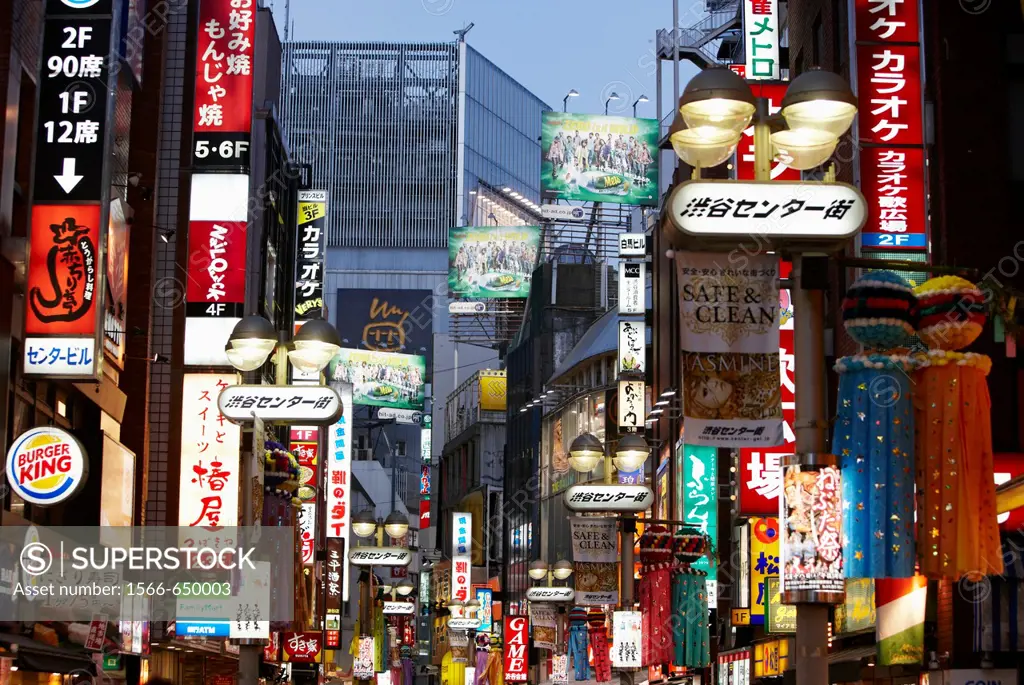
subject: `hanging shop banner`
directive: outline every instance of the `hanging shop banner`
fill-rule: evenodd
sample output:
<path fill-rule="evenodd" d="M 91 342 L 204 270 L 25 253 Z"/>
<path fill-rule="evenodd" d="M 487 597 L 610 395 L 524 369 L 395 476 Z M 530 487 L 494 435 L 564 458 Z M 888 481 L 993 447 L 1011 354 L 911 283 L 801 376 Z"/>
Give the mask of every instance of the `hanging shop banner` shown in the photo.
<path fill-rule="evenodd" d="M 486 411 L 492 411 L 505 412 L 507 407 L 507 384 L 506 371 L 482 370 L 478 372 L 480 396 L 480 409 Z"/>
<path fill-rule="evenodd" d="M 642 262 L 633 262 L 621 261 L 619 265 L 618 298 L 620 315 L 641 315 L 645 313 L 646 303 L 646 264 Z"/>
<path fill-rule="evenodd" d="M 646 352 L 645 325 L 643 321 L 619 321 L 618 356 L 618 373 L 642 375 L 646 372 Z"/>
<path fill-rule="evenodd" d="M 855 0 L 855 15 L 857 54 L 857 94 L 860 102 L 871 104 L 858 118 L 861 168 L 861 183 L 868 205 L 868 221 L 861 234 L 861 245 L 866 250 L 905 250 L 925 252 L 928 248 L 926 165 L 922 96 L 923 90 L 918 3 L 881 0 Z"/>
<path fill-rule="evenodd" d="M 568 684 L 568 654 L 555 654 L 552 658 L 552 663 L 551 682 L 559 684 Z"/>
<path fill-rule="evenodd" d="M 299 190 L 298 197 L 295 273 L 294 312 L 295 322 L 325 319 L 324 296 L 324 265 L 326 250 L 327 190 Z"/>
<path fill-rule="evenodd" d="M 549 604 L 542 604 L 532 603 L 530 607 L 530 612 L 533 646 L 538 649 L 555 651 L 558 614 L 556 608 Z"/>
<path fill-rule="evenodd" d="M 342 415 L 328 431 L 326 445 L 327 455 L 326 470 L 326 524 L 325 534 L 328 539 L 337 538 L 345 541 L 349 539 L 351 512 L 351 443 L 350 420 L 352 409 L 352 385 L 345 383 L 330 382 L 341 400 Z M 342 601 L 348 601 L 350 569 L 348 564 L 343 564 Z"/>
<path fill-rule="evenodd" d="M 297 495 L 301 501 L 305 502 L 315 498 L 319 482 L 319 428 L 315 426 L 290 426 L 289 431 L 289 439 L 288 450 L 295 456 L 299 466 L 299 476 L 298 480 L 300 485 Z"/>
<path fill-rule="evenodd" d="M 419 493 L 421 498 L 429 498 L 431 494 L 431 481 L 430 466 L 424 464 L 421 468 L 421 472 L 420 489 Z"/>
<path fill-rule="evenodd" d="M 682 521 L 709 538 L 712 550 L 718 548 L 717 534 L 718 530 L 718 489 L 717 448 L 684 444 L 682 448 L 684 459 L 683 504 Z M 707 572 L 708 604 L 709 608 L 717 608 L 717 562 L 712 555 L 703 557 L 693 563 L 691 567 Z"/>
<path fill-rule="evenodd" d="M 420 501 L 419 511 L 420 523 L 419 531 L 423 531 L 431 526 L 431 505 L 430 500 L 424 499 Z"/>
<path fill-rule="evenodd" d="M 612 666 L 616 668 L 641 668 L 642 624 L 642 613 L 635 611 L 614 611 L 612 620 L 613 642 L 611 656 Z"/>
<path fill-rule="evenodd" d="M 877 606 L 877 621 L 876 636 L 878 647 L 878 664 L 884 666 L 922 664 L 924 655 L 924 629 L 927 594 L 927 579 L 921 575 L 906 579 L 875 579 L 875 598 Z"/>
<path fill-rule="evenodd" d="M 754 127 L 752 124 L 744 131 L 739 143 L 735 157 L 735 178 L 739 180 L 755 180 L 755 165 Z M 767 100 L 769 115 L 773 116 L 781 112 L 782 102 L 788 87 L 788 82 L 772 82 L 761 80 L 756 80 L 749 83 L 751 90 L 755 96 Z M 801 172 L 788 166 L 781 161 L 780 157 L 776 157 L 772 162 L 770 177 L 772 181 L 801 181 Z"/>
<path fill-rule="evenodd" d="M 757 643 L 754 645 L 753 674 L 755 678 L 778 677 L 782 676 L 789 667 L 789 653 L 790 641 L 785 639 Z"/>
<path fill-rule="evenodd" d="M 424 356 L 377 352 L 342 348 L 328 365 L 328 379 L 352 383 L 354 404 L 360 405 L 406 409 L 423 411 L 424 405 L 426 373 L 426 364 Z"/>
<path fill-rule="evenodd" d="M 719 654 L 717 667 L 718 671 L 718 685 L 750 685 L 750 663 L 752 654 L 750 649 L 744 649 L 730 652 L 725 654 Z"/>
<path fill-rule="evenodd" d="M 449 258 L 448 291 L 453 298 L 512 298 L 521 299 L 528 296 L 533 272 L 536 265 L 539 251 L 541 231 L 540 226 L 484 226 L 480 227 L 450 227 L 448 236 Z"/>
<path fill-rule="evenodd" d="M 322 634 L 318 632 L 285 632 L 282 636 L 282 661 L 293 663 L 320 663 L 322 654 Z"/>
<path fill-rule="evenodd" d="M 509 682 L 526 682 L 528 663 L 527 653 L 528 639 L 528 618 L 524 616 L 507 616 L 504 620 L 503 645 L 504 653 L 504 681 Z"/>
<path fill-rule="evenodd" d="M 80 491 L 88 476 L 88 456 L 80 442 L 69 433 L 57 427 L 48 426 L 30 429 L 14 440 L 6 458 L 6 482 L 21 499 L 34 505 L 44 507 L 53 506 L 69 500 Z"/>
<path fill-rule="evenodd" d="M 749 558 L 750 570 L 750 624 L 755 625 L 763 625 L 765 621 L 765 604 L 768 593 L 767 580 L 770 576 L 779 576 L 780 540 L 778 519 L 774 517 L 756 518 L 750 518 L 750 554 Z"/>
<path fill-rule="evenodd" d="M 199 5 L 199 36 L 196 55 L 196 76 L 194 101 L 192 166 L 196 168 L 248 167 L 253 103 L 253 46 L 256 41 L 256 0 L 202 0 Z"/>
<path fill-rule="evenodd" d="M 837 636 L 870 629 L 876 627 L 876 602 L 875 583 L 874 579 L 855 579 L 847 578 L 845 585 L 845 602 L 835 606 L 835 623 Z"/>
<path fill-rule="evenodd" d="M 843 600 L 845 587 L 842 542 L 842 507 L 839 469 L 833 466 L 812 467 L 793 465 L 784 467 L 781 532 L 782 570 L 780 574 L 784 601 L 791 603 L 803 602 L 835 604 Z"/>
<path fill-rule="evenodd" d="M 658 159 L 659 122 L 654 119 L 642 119 L 618 116 L 582 114 L 547 111 L 542 114 L 541 143 L 541 179 L 542 197 L 589 202 L 657 206 L 660 197 Z"/>
<path fill-rule="evenodd" d="M 338 330 L 343 346 L 380 352 L 386 352 L 425 356 L 430 361 L 433 347 L 433 310 L 435 302 L 433 291 L 427 290 L 381 289 L 339 289 L 337 293 L 338 312 L 344 312 L 344 316 L 339 317 Z"/>
<path fill-rule="evenodd" d="M 765 579 L 765 603 L 764 623 L 766 631 L 773 634 L 792 634 L 796 632 L 796 606 L 782 603 L 780 580 L 778 576 L 770 576 Z"/>
<path fill-rule="evenodd" d="M 341 617 L 342 598 L 343 566 L 346 565 L 344 548 L 346 541 L 339 538 L 327 538 L 326 543 L 325 609 L 325 633 L 326 647 L 331 650 L 340 646 Z"/>
<path fill-rule="evenodd" d="M 779 261 L 776 255 L 751 255 L 745 268 L 724 268 L 730 256 L 724 254 L 683 252 L 677 254 L 683 366 L 684 431 L 690 444 L 726 447 L 755 447 L 783 444 L 783 430 L 779 361 L 780 304 L 776 285 L 779 272 Z"/>
<path fill-rule="evenodd" d="M 374 677 L 374 660 L 375 646 L 373 637 L 364 635 L 359 637 L 358 646 L 358 653 L 353 662 L 353 678 L 361 680 L 372 680 Z"/>
<path fill-rule="evenodd" d="M 613 518 L 607 518 L 574 516 L 569 518 L 572 539 L 575 591 L 578 604 L 589 606 L 618 603 L 619 561 L 617 521 Z"/>
<path fill-rule="evenodd" d="M 184 351 L 184 364 L 198 366 L 230 366 L 223 345 L 213 342 L 227 341 L 235 325 L 244 314 L 249 184 L 249 174 L 217 173 L 199 173 L 191 176 L 185 295 L 186 329 Z"/>
<path fill-rule="evenodd" d="M 780 388 L 783 422 L 783 442 L 777 447 L 760 449 L 744 448 L 739 449 L 739 513 L 743 516 L 778 516 L 780 506 L 779 499 L 782 489 L 782 457 L 796 453 L 793 425 L 795 418 L 794 310 L 789 290 L 779 290 L 780 308 L 779 353 L 780 365 Z M 792 267 L 791 262 L 784 261 L 779 264 L 781 278 L 789 277 Z"/>
<path fill-rule="evenodd" d="M 106 248 L 106 263 L 104 301 L 104 350 L 107 358 L 119 371 L 124 369 L 127 291 L 129 238 L 130 234 L 129 217 L 132 210 L 119 198 L 115 198 L 110 204 Z"/>
<path fill-rule="evenodd" d="M 304 566 L 311 566 L 315 560 L 316 522 L 316 502 L 304 502 L 298 512 L 299 531 L 302 547 L 302 562 Z"/>
<path fill-rule="evenodd" d="M 428 427 L 421 428 L 421 439 L 420 443 L 421 449 L 421 461 L 424 463 L 430 463 L 432 459 L 432 428 Z"/>
<path fill-rule="evenodd" d="M 746 56 L 745 73 L 747 79 L 752 81 L 760 79 L 777 80 L 781 78 L 780 45 L 782 38 L 779 14 L 779 0 L 747 0 L 744 4 L 743 24 L 744 50 Z"/>
<path fill-rule="evenodd" d="M 182 527 L 233 527 L 238 525 L 241 428 L 227 421 L 218 409 L 216 399 L 220 392 L 238 381 L 235 373 L 185 373 L 182 382 L 182 414 L 178 525 Z"/>
<path fill-rule="evenodd" d="M 618 389 L 618 427 L 636 429 L 644 425 L 646 410 L 645 382 L 641 380 L 619 380 Z"/>
<path fill-rule="evenodd" d="M 482 605 L 478 613 L 481 619 L 481 624 L 479 630 L 482 632 L 491 632 L 493 625 L 493 589 L 489 587 L 473 587 L 475 599 Z"/>

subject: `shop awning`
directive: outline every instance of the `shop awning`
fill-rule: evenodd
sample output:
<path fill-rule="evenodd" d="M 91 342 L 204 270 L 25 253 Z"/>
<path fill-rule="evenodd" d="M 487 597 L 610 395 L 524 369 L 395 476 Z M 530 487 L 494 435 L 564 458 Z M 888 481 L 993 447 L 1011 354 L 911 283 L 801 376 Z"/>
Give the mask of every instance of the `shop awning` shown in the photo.
<path fill-rule="evenodd" d="M 851 662 L 858 662 L 865 658 L 876 656 L 876 646 L 872 645 L 873 646 L 854 647 L 828 654 L 828 663 L 835 664 Z"/>
<path fill-rule="evenodd" d="M 19 669 L 26 671 L 54 673 L 75 673 L 96 675 L 96 668 L 90 652 L 80 649 L 53 647 L 24 636 L 4 633 L 0 633 L 0 644 L 10 648 L 16 655 L 15 663 Z"/>

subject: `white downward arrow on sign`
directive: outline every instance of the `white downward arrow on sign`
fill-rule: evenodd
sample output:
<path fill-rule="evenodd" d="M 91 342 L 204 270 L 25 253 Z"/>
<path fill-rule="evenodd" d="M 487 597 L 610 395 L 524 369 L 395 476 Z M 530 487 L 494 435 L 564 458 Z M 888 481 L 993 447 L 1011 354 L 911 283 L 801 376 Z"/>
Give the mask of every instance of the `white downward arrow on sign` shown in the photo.
<path fill-rule="evenodd" d="M 75 174 L 76 162 L 75 158 L 64 158 L 63 163 L 63 171 L 61 175 L 55 175 L 54 178 L 66 193 L 70 193 L 80 181 L 84 177 Z"/>

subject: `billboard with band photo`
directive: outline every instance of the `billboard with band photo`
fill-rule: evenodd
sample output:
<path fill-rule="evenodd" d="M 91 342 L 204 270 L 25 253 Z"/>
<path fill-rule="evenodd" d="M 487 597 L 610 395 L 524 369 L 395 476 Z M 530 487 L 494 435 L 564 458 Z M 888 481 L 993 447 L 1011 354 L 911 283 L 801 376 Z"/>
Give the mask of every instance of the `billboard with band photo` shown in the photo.
<path fill-rule="evenodd" d="M 543 197 L 568 200 L 656 206 L 659 200 L 658 151 L 659 124 L 657 120 L 615 116 L 549 112 L 543 112 L 541 146 L 542 150 L 541 185 Z"/>
<path fill-rule="evenodd" d="M 529 295 L 532 273 L 536 264 L 539 249 L 541 229 L 537 226 L 485 226 L 481 227 L 458 227 L 449 229 L 449 292 L 454 297 L 477 298 L 525 298 Z"/>
<path fill-rule="evenodd" d="M 342 348 L 328 366 L 328 381 L 341 381 L 353 384 L 353 404 L 416 410 L 424 410 L 426 363 L 423 356 L 350 349 Z"/>

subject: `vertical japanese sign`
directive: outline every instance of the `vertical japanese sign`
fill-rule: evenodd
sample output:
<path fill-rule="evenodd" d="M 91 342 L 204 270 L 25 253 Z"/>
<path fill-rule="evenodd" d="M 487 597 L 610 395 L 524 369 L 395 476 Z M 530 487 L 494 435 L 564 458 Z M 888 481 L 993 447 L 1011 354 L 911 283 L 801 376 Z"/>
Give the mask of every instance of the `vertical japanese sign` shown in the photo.
<path fill-rule="evenodd" d="M 683 359 L 682 397 L 686 440 L 691 444 L 734 448 L 771 446 L 783 443 L 783 419 L 780 390 L 779 347 L 780 302 L 776 284 L 779 272 L 779 258 L 775 255 L 752 255 L 743 268 L 732 268 L 728 254 L 681 252 L 676 255 L 680 314 L 680 342 Z"/>
<path fill-rule="evenodd" d="M 682 521 L 710 538 L 712 549 L 717 549 L 718 500 L 717 495 L 717 448 L 704 446 L 683 445 L 684 465 L 683 502 Z M 713 558 L 703 557 L 693 564 L 693 568 L 707 572 L 708 608 L 717 608 L 717 563 Z"/>
<path fill-rule="evenodd" d="M 780 510 L 782 567 L 780 575 L 783 597 L 791 603 L 797 597 L 806 602 L 837 603 L 842 600 L 845 587 L 843 566 L 840 471 L 834 466 L 816 467 L 787 466 L 784 473 L 782 504 Z"/>
<path fill-rule="evenodd" d="M 191 184 L 186 272 L 188 276 L 185 295 L 186 329 L 184 348 L 185 365 L 208 366 L 229 366 L 228 361 L 221 342 L 226 342 L 234 326 L 244 314 L 249 178 L 247 174 L 192 174 Z"/>
<path fill-rule="evenodd" d="M 778 0 L 743 0 L 744 10 L 744 43 L 746 59 L 745 75 L 748 80 L 769 79 L 778 81 L 781 77 L 780 52 L 780 29 Z"/>
<path fill-rule="evenodd" d="M 121 371 L 124 367 L 127 293 L 128 257 L 130 230 L 127 212 L 132 212 L 119 197 L 110 202 L 106 250 L 106 261 L 104 303 L 104 350 L 108 359 Z"/>
<path fill-rule="evenodd" d="M 643 321 L 619 321 L 618 364 L 619 373 L 643 375 L 646 370 L 646 355 L 645 326 Z"/>
<path fill-rule="evenodd" d="M 112 103 L 109 66 L 112 43 L 112 3 L 108 0 L 88 3 L 48 2 L 44 21 L 35 144 L 35 162 L 25 309 L 24 371 L 26 375 L 86 379 L 98 376 L 103 327 L 104 253 L 108 209 L 105 205 L 109 183 L 110 120 Z"/>
<path fill-rule="evenodd" d="M 768 593 L 767 584 L 768 576 L 779 576 L 780 543 L 779 538 L 779 521 L 776 517 L 750 518 L 750 553 L 749 557 L 750 567 L 750 624 L 755 625 L 763 625 L 764 621 L 766 598 Z"/>
<path fill-rule="evenodd" d="M 869 218 L 861 233 L 861 246 L 866 250 L 928 250 L 928 238 L 925 179 L 926 167 L 924 141 L 923 98 L 918 3 L 899 0 L 856 0 L 857 78 L 858 97 L 863 106 L 859 116 L 859 133 L 861 148 L 861 187 L 868 204 Z"/>
<path fill-rule="evenodd" d="M 620 380 L 618 387 L 618 427 L 623 428 L 631 428 L 635 429 L 643 426 L 645 418 L 645 382 L 633 380 Z"/>
<path fill-rule="evenodd" d="M 343 545 L 349 545 L 351 489 L 350 483 L 351 473 L 351 449 L 350 418 L 352 414 L 352 388 L 350 384 L 332 382 L 331 386 L 337 391 L 342 403 L 343 414 L 329 430 L 326 445 L 328 457 L 326 468 L 326 539 L 334 538 L 339 539 Z M 342 601 L 349 601 L 349 564 L 343 562 Z M 345 559 L 345 551 L 343 546 L 341 558 Z"/>
<path fill-rule="evenodd" d="M 336 648 L 340 646 L 342 591 L 343 573 L 343 566 L 347 564 L 344 557 L 344 542 L 339 538 L 328 538 L 326 547 L 325 608 L 325 616 L 326 646 L 330 649 Z"/>
<path fill-rule="evenodd" d="M 642 613 L 634 611 L 614 611 L 613 616 L 613 641 L 611 657 L 612 666 L 616 668 L 641 668 Z"/>
<path fill-rule="evenodd" d="M 298 231 L 296 239 L 295 290 L 294 300 L 295 304 L 294 316 L 296 323 L 308 320 L 324 319 L 325 314 L 323 292 L 323 277 L 326 240 L 326 220 L 327 192 L 323 190 L 299 190 L 298 205 Z"/>
<path fill-rule="evenodd" d="M 472 565 L 472 514 L 467 512 L 452 512 L 452 568 L 451 599 L 463 602 L 468 601 L 470 592 Z"/>
<path fill-rule="evenodd" d="M 794 310 L 789 290 L 780 290 L 779 360 L 780 388 L 783 422 L 783 442 L 778 446 L 761 449 L 741 448 L 739 452 L 740 471 L 739 486 L 739 512 L 741 516 L 777 516 L 779 511 L 779 498 L 782 492 L 782 473 L 781 460 L 783 456 L 795 453 L 795 435 L 792 428 L 795 418 Z M 781 261 L 780 274 L 782 278 L 788 277 L 791 271 L 791 263 Z"/>
<path fill-rule="evenodd" d="M 482 621 L 478 632 L 491 632 L 493 625 L 493 590 L 489 587 L 474 587 L 474 593 L 475 599 L 480 602 L 481 606 L 478 615 Z"/>
<path fill-rule="evenodd" d="M 765 579 L 765 606 L 764 623 L 766 631 L 773 634 L 791 634 L 796 632 L 796 606 L 782 603 L 780 579 L 776 576 L 770 576 Z M 840 608 L 837 606 L 837 623 Z"/>
<path fill-rule="evenodd" d="M 179 485 L 178 525 L 182 527 L 233 527 L 238 525 L 239 494 L 239 454 L 241 438 L 241 428 L 227 421 L 218 409 L 217 397 L 224 388 L 237 383 L 237 375 L 229 373 L 186 373 L 183 378 L 180 478 Z"/>
<path fill-rule="evenodd" d="M 304 502 L 298 512 L 299 528 L 302 544 L 302 562 L 304 566 L 310 566 L 314 563 L 315 559 L 316 525 L 316 502 Z"/>
<path fill-rule="evenodd" d="M 504 681 L 509 682 L 526 682 L 528 663 L 527 655 L 528 637 L 528 619 L 524 616 L 507 616 L 504 621 Z"/>
<path fill-rule="evenodd" d="M 319 428 L 315 426 L 291 426 L 289 430 L 289 452 L 295 455 L 300 468 L 299 479 L 300 488 L 297 494 L 301 501 L 306 501 L 315 498 L 319 485 Z"/>
<path fill-rule="evenodd" d="M 192 166 L 199 169 L 219 167 L 248 167 L 253 103 L 253 44 L 255 40 L 256 0 L 201 0 L 199 7 L 199 35 L 196 57 L 196 73 L 193 121 L 193 147 Z"/>
<path fill-rule="evenodd" d="M 618 284 L 619 314 L 628 315 L 644 314 L 646 303 L 646 264 L 642 262 L 636 262 L 620 261 L 619 266 L 619 280 Z"/>

